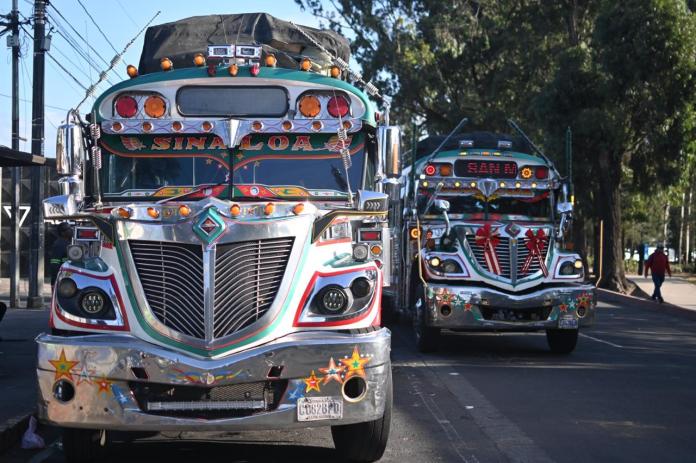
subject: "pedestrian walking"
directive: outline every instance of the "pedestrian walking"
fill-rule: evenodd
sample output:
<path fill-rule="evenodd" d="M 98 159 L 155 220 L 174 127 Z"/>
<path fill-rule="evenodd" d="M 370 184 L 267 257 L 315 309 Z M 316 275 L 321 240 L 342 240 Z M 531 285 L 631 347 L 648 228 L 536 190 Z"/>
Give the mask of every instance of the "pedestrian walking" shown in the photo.
<path fill-rule="evenodd" d="M 661 287 L 665 279 L 665 272 L 671 277 L 671 271 L 667 255 L 664 252 L 664 245 L 658 245 L 656 250 L 651 254 L 645 264 L 644 276 L 647 278 L 648 270 L 650 270 L 654 286 L 654 291 L 652 295 L 652 300 L 657 300 L 661 303 L 665 302 L 661 293 Z"/>
<path fill-rule="evenodd" d="M 61 266 L 67 259 L 67 248 L 71 241 L 73 236 L 73 232 L 70 224 L 66 222 L 62 222 L 57 227 L 58 237 L 54 242 L 49 256 L 50 261 L 51 287 L 55 284 L 58 272 Z"/>

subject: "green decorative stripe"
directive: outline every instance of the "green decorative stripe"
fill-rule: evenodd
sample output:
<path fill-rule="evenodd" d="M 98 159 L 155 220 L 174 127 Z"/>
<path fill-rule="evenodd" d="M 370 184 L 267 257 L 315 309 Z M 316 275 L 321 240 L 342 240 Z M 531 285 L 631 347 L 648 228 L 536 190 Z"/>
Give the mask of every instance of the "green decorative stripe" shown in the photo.
<path fill-rule="evenodd" d="M 120 242 L 114 243 L 126 288 L 127 295 L 140 326 L 153 338 L 164 344 L 202 356 L 207 357 L 211 357 L 219 355 L 252 343 L 265 336 L 269 333 L 276 329 L 288 310 L 296 290 L 304 268 L 309 250 L 309 240 L 304 243 L 301 257 L 297 268 L 294 272 L 294 277 L 288 293 L 283 305 L 273 323 L 258 333 L 238 343 L 234 343 L 228 346 L 222 348 L 210 350 L 195 347 L 185 343 L 175 340 L 163 335 L 152 327 L 148 322 L 143 313 L 142 309 L 139 305 L 135 297 L 135 292 L 129 275 L 127 269 Z"/>
<path fill-rule="evenodd" d="M 366 124 L 376 125 L 374 117 L 376 108 L 365 93 L 356 87 L 344 81 L 311 72 L 305 72 L 287 69 L 261 66 L 259 75 L 255 78 L 264 79 L 289 80 L 312 84 L 324 85 L 337 88 L 351 93 L 358 97 L 363 103 L 366 109 L 362 119 Z M 137 85 L 163 83 L 179 80 L 196 79 L 200 78 L 233 80 L 239 77 L 252 77 L 247 66 L 240 66 L 237 77 L 230 77 L 226 68 L 219 68 L 216 77 L 209 77 L 205 67 L 197 68 L 188 68 L 164 72 L 152 73 L 127 80 L 113 86 L 96 100 L 92 110 L 96 111 L 107 96 L 130 88 Z"/>

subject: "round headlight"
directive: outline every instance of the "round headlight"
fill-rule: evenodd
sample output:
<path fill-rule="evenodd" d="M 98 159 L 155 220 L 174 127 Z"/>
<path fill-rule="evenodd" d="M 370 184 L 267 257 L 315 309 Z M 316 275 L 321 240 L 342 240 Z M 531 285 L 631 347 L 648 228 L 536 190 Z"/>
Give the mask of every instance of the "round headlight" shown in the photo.
<path fill-rule="evenodd" d="M 348 297 L 345 291 L 341 288 L 336 286 L 337 287 L 330 287 L 323 290 L 319 298 L 319 307 L 323 312 L 334 315 L 340 313 L 346 308 L 348 301 Z"/>
<path fill-rule="evenodd" d="M 441 261 L 440 260 L 438 257 L 433 257 L 429 259 L 429 262 L 430 266 L 435 268 L 440 266 Z"/>
<path fill-rule="evenodd" d="M 75 282 L 70 278 L 63 278 L 58 284 L 57 291 L 59 295 L 64 298 L 72 298 L 76 294 L 78 289 Z"/>
<path fill-rule="evenodd" d="M 442 268 L 443 269 L 445 273 L 462 273 L 462 271 L 461 267 L 457 261 L 453 260 L 449 260 L 449 259 L 444 261 Z"/>
<path fill-rule="evenodd" d="M 86 313 L 90 315 L 96 315 L 105 310 L 106 304 L 105 296 L 101 292 L 97 291 L 87 291 L 82 297 L 80 301 L 80 308 Z"/>
<path fill-rule="evenodd" d="M 583 268 L 583 264 L 582 260 L 579 259 L 575 261 L 574 264 L 575 269 L 579 269 L 578 270 Z"/>
<path fill-rule="evenodd" d="M 371 285 L 368 279 L 363 277 L 359 277 L 353 281 L 350 287 L 352 293 L 355 299 L 359 299 L 370 295 Z"/>
<path fill-rule="evenodd" d="M 69 260 L 78 262 L 81 261 L 84 256 L 84 250 L 82 246 L 78 245 L 71 245 L 67 247 L 67 256 Z"/>
<path fill-rule="evenodd" d="M 576 267 L 575 262 L 566 261 L 562 263 L 559 271 L 560 275 L 568 276 L 575 275 L 582 275 L 582 262 L 580 267 Z"/>
<path fill-rule="evenodd" d="M 353 258 L 358 261 L 362 261 L 366 259 L 367 259 L 369 251 L 368 246 L 363 244 L 359 244 L 354 246 L 353 251 Z"/>

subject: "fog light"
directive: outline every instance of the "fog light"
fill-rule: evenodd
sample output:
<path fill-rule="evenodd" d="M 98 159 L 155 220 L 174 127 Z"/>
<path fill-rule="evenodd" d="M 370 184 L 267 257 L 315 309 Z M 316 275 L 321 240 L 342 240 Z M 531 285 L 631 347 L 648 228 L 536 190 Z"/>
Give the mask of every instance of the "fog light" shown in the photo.
<path fill-rule="evenodd" d="M 78 245 L 69 245 L 66 251 L 68 259 L 72 261 L 78 262 L 82 260 L 84 256 L 84 250 L 82 246 Z"/>
<path fill-rule="evenodd" d="M 370 295 L 371 285 L 368 279 L 363 277 L 359 277 L 352 282 L 350 288 L 353 295 L 356 299 L 359 299 Z"/>
<path fill-rule="evenodd" d="M 57 291 L 59 295 L 64 298 L 72 298 L 77 292 L 77 287 L 75 282 L 70 278 L 63 278 L 58 285 Z"/>
<path fill-rule="evenodd" d="M 433 267 L 437 267 L 439 266 L 441 262 L 439 258 L 437 257 L 433 257 L 429 259 L 429 264 Z"/>
<path fill-rule="evenodd" d="M 579 259 L 574 262 L 574 266 L 576 269 L 580 269 L 584 267 L 583 266 L 582 260 Z"/>
<path fill-rule="evenodd" d="M 319 307 L 323 312 L 334 315 L 341 312 L 346 308 L 348 301 L 347 293 L 341 288 L 337 286 L 333 286 L 325 289 L 321 292 L 319 299 Z"/>
<path fill-rule="evenodd" d="M 65 380 L 59 380 L 54 384 L 53 389 L 53 394 L 56 399 L 60 402 L 65 403 L 70 401 L 74 398 L 75 392 L 74 386 L 69 381 Z"/>
<path fill-rule="evenodd" d="M 89 291 L 84 294 L 81 299 L 80 304 L 81 309 L 86 313 L 90 315 L 96 315 L 103 311 L 105 307 L 105 299 L 104 295 L 100 292 L 96 291 Z"/>
<path fill-rule="evenodd" d="M 447 305 L 443 305 L 440 309 L 440 314 L 441 312 L 442 316 L 446 317 L 450 315 L 452 311 L 451 307 Z"/>

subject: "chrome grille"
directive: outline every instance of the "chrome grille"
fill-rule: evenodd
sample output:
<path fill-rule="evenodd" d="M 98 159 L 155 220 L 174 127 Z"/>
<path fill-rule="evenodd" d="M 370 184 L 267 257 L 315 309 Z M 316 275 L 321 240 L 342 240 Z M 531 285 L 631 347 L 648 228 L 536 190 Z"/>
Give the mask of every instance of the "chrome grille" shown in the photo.
<path fill-rule="evenodd" d="M 533 259 L 526 274 L 522 274 L 522 269 L 529 253 L 526 243 L 527 238 L 518 238 L 516 262 L 514 264 L 516 268 L 516 279 L 521 279 L 540 271 L 539 263 L 537 259 Z M 510 238 L 500 236 L 498 245 L 495 249 L 501 269 L 501 277 L 512 279 L 511 264 L 511 247 Z M 483 246 L 477 244 L 473 234 L 468 234 L 466 237 L 474 257 L 479 266 L 486 271 L 490 271 L 485 260 Z M 542 257 L 545 261 L 548 251 L 548 243 L 542 253 Z"/>
<path fill-rule="evenodd" d="M 248 326 L 260 318 L 267 312 L 275 298 L 288 262 L 293 243 L 293 237 L 285 237 L 218 245 L 215 263 L 215 291 L 213 315 L 214 324 L 213 333 L 215 338 L 227 336 Z"/>
<path fill-rule="evenodd" d="M 131 254 L 147 301 L 151 311 L 161 323 L 172 329 L 192 337 L 205 338 L 205 325 L 202 246 L 168 242 L 129 240 Z"/>

